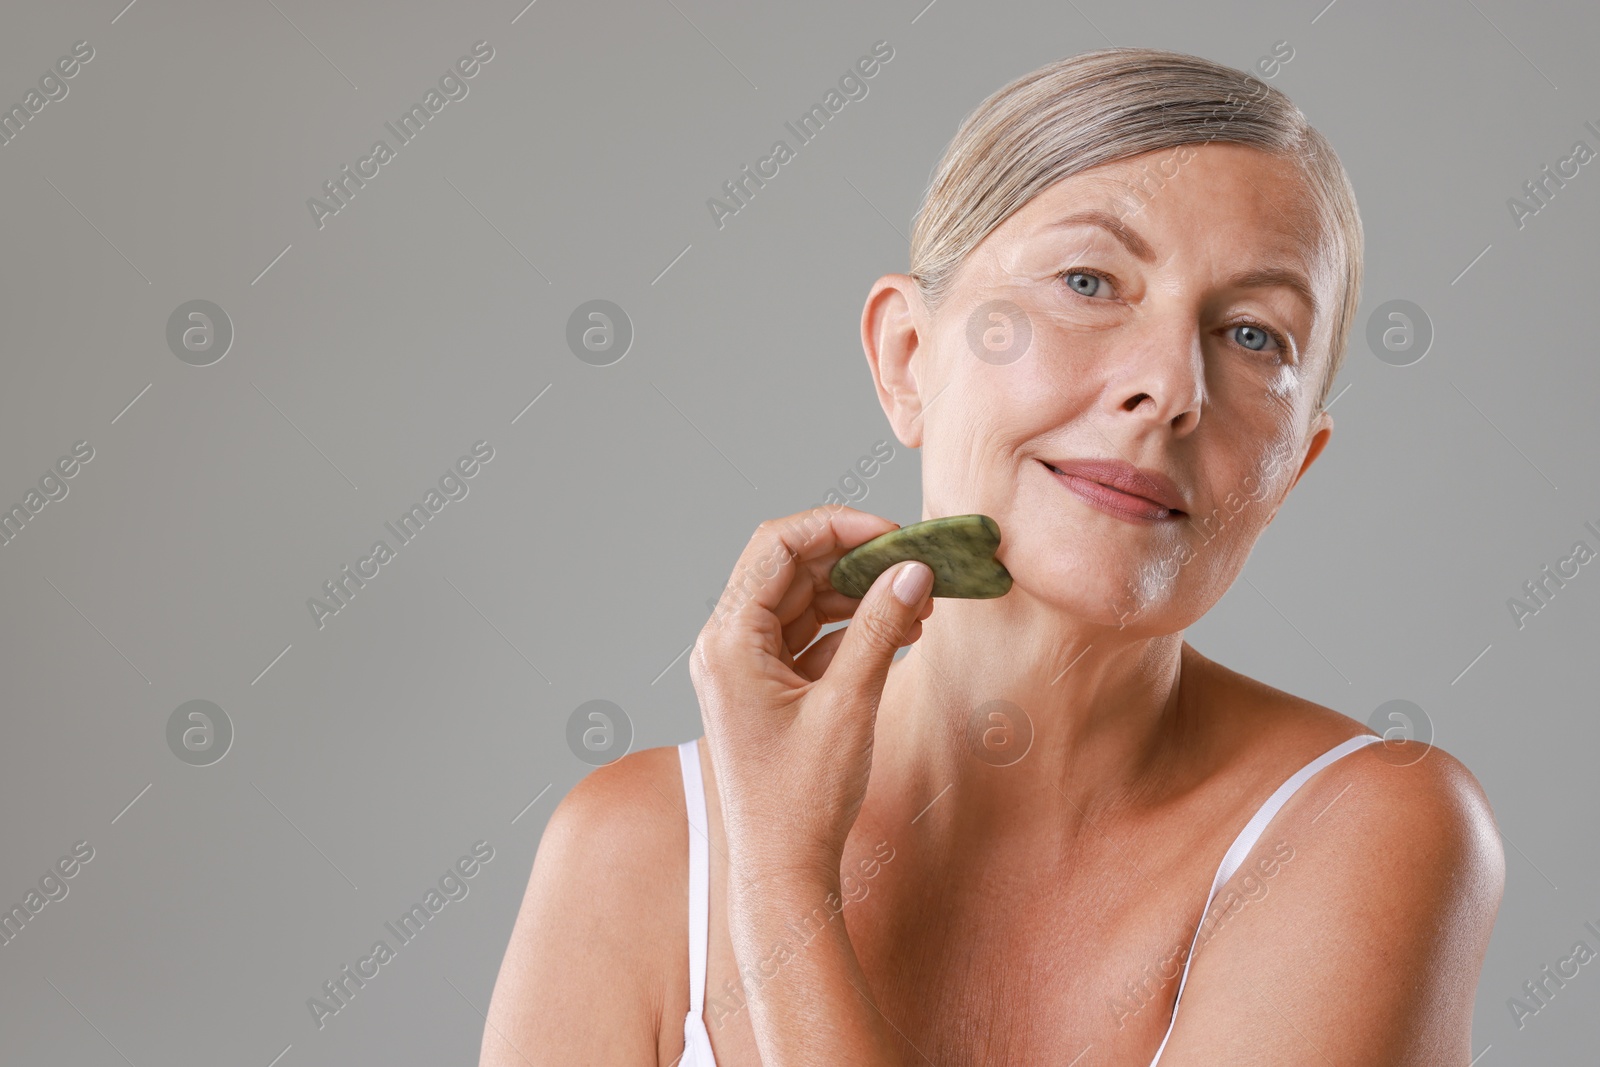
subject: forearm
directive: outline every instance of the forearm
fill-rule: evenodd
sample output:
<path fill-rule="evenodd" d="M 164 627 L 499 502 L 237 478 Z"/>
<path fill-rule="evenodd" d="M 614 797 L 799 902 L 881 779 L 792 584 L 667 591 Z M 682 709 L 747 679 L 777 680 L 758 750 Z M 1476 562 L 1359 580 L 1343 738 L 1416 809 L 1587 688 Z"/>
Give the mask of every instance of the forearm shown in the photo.
<path fill-rule="evenodd" d="M 743 989 L 761 1059 L 771 1067 L 841 1064 L 887 1067 L 898 1064 L 894 1029 L 876 1006 L 845 926 L 839 881 L 807 876 L 751 872 L 729 879 L 729 930 L 744 983 Z"/>

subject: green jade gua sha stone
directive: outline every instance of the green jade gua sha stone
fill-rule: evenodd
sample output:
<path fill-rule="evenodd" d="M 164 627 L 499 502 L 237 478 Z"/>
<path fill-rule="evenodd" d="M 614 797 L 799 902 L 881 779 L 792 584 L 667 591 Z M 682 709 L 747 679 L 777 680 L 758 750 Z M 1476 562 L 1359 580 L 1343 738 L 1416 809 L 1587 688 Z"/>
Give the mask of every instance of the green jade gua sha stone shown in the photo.
<path fill-rule="evenodd" d="M 929 565 L 935 576 L 930 596 L 983 599 L 1003 596 L 1012 587 L 1012 576 L 994 554 L 1002 538 L 996 521 L 979 513 L 925 520 L 891 531 L 855 547 L 836 562 L 829 575 L 833 589 L 855 599 L 864 596 L 876 578 L 895 563 L 915 558 Z"/>

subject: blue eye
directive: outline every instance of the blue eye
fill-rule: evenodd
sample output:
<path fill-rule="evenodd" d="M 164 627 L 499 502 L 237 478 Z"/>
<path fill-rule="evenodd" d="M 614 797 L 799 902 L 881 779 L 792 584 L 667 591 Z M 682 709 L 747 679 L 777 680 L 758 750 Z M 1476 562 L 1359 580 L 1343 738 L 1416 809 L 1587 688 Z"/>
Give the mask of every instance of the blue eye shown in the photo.
<path fill-rule="evenodd" d="M 1274 352 L 1281 360 L 1289 355 L 1291 348 L 1286 336 L 1280 332 L 1257 322 L 1242 321 L 1229 328 L 1235 343 L 1252 352 Z M 1102 290 L 1112 279 L 1096 271 L 1083 269 L 1070 269 L 1058 272 L 1057 277 L 1063 280 L 1078 295 L 1085 297 L 1097 297 Z M 1268 341 L 1274 342 L 1274 348 L 1268 348 Z"/>
<path fill-rule="evenodd" d="M 1243 324 L 1235 328 L 1235 337 L 1242 346 L 1252 350 L 1261 351 L 1271 339 L 1267 332 L 1255 326 L 1248 324 Z"/>
<path fill-rule="evenodd" d="M 1267 351 L 1267 344 L 1270 340 L 1282 353 L 1286 353 L 1288 348 L 1287 342 L 1278 332 L 1254 323 L 1244 322 L 1233 327 L 1235 341 L 1245 348 L 1252 351 Z"/>
<path fill-rule="evenodd" d="M 1103 280 L 1101 276 L 1083 271 L 1067 271 L 1062 275 L 1066 280 L 1068 285 L 1081 295 L 1092 296 L 1098 292 Z"/>

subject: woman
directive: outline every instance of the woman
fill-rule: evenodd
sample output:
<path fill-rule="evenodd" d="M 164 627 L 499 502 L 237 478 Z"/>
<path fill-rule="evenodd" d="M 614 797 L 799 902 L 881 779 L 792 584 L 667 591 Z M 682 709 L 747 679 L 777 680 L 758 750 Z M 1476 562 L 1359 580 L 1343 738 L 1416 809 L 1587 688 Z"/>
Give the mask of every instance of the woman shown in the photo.
<path fill-rule="evenodd" d="M 690 658 L 705 739 L 630 755 L 590 774 L 561 803 L 546 829 L 489 1011 L 482 1064 L 794 1064 L 1467 1065 L 1474 990 L 1503 887 L 1503 857 L 1489 806 L 1473 775 L 1442 750 L 1380 739 L 1358 721 L 1230 671 L 1186 645 L 1182 633 L 1225 593 L 1288 493 L 1328 444 L 1333 422 L 1324 409 L 1359 300 L 1362 236 L 1351 187 L 1330 147 L 1280 91 L 1207 60 L 1153 49 L 1108 49 L 1055 62 L 1000 89 L 967 118 L 946 153 L 917 219 L 909 273 L 880 277 L 866 298 L 861 335 L 880 401 L 900 442 L 923 451 L 923 518 L 980 512 L 996 519 L 1013 588 L 998 599 L 928 599 L 929 568 L 912 560 L 886 571 L 859 602 L 832 590 L 828 569 L 848 549 L 896 524 L 837 505 L 760 524 Z M 1305 560 L 1339 566 L 1336 529 Z M 853 621 L 813 642 L 823 624 Z"/>

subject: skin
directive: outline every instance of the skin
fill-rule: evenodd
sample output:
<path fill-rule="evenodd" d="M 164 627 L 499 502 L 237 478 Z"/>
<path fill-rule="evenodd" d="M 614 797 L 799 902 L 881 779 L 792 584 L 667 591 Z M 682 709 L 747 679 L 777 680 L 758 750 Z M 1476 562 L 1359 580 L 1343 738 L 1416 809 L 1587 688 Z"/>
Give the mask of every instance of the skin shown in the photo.
<path fill-rule="evenodd" d="M 1295 770 L 1345 739 L 1372 732 L 1356 720 L 1240 675 L 1200 655 L 1181 635 L 1225 593 L 1286 496 L 1328 444 L 1333 420 L 1316 409 L 1337 293 L 1333 254 L 1293 165 L 1242 145 L 1203 144 L 1147 203 L 1130 198 L 1131 181 L 1170 150 L 1095 168 L 1049 187 L 993 231 L 968 257 L 937 310 L 902 273 L 880 277 L 866 299 L 861 334 L 880 400 L 900 442 L 923 450 L 923 518 L 980 511 L 997 519 L 1013 590 L 994 600 L 896 599 L 891 567 L 859 602 L 832 592 L 826 571 L 843 552 L 896 524 L 849 508 L 827 508 L 761 524 L 689 661 L 707 732 L 700 743 L 711 843 L 710 950 L 705 1017 L 719 1065 L 990 1063 L 1148 1064 L 1171 1018 L 1181 968 L 1220 858 L 1254 810 Z M 1414 742 L 1384 742 L 1345 756 L 1309 780 L 1279 813 L 1213 904 L 1161 1067 L 1300 1063 L 1411 1066 L 1469 1063 L 1473 993 L 1504 886 L 1504 861 L 1491 810 L 1477 780 L 1446 751 Z M 686 922 L 688 832 L 676 752 L 658 747 L 594 770 L 565 797 L 546 829 L 488 1013 L 481 1064 L 675 1064 L 689 1003 Z M 1170 475 L 1192 520 L 1138 525 L 1094 509 L 1059 483 L 1038 460 L 1112 456 Z M 973 309 L 998 298 L 1020 307 L 1032 331 L 1028 352 L 1010 363 L 977 358 L 966 337 Z M 978 758 L 967 729 L 977 707 L 998 699 L 1024 710 L 1033 736 L 1024 756 L 1004 767 Z M 1258 266 L 1302 272 L 1322 310 L 1314 312 L 1285 287 L 1237 288 L 1228 279 Z M 1146 263 L 1100 226 L 1050 224 L 1089 207 L 1120 217 L 1148 246 Z M 788 927 L 819 907 L 843 912 L 802 945 Z M 1281 332 L 1287 344 L 1258 343 L 1243 320 Z M 1223 509 L 1208 538 L 1198 520 Z M 813 643 L 822 625 L 853 620 Z"/>

